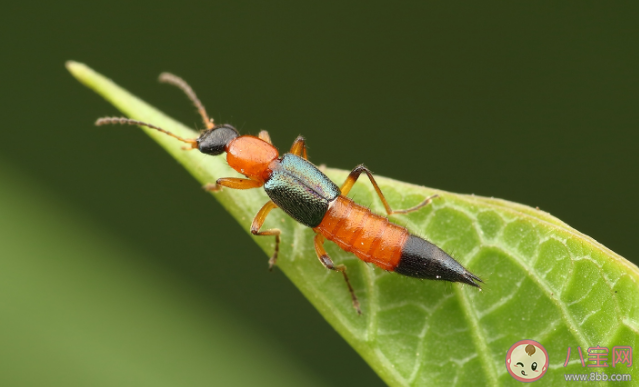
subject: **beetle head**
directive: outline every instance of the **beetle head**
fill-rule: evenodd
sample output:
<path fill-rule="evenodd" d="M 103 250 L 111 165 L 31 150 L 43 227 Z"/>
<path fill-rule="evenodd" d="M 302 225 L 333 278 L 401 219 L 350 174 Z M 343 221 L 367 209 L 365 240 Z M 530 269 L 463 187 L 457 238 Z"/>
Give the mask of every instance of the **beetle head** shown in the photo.
<path fill-rule="evenodd" d="M 203 153 L 210 155 L 219 155 L 225 151 L 228 143 L 239 136 L 238 132 L 232 125 L 224 124 L 204 132 L 197 138 L 198 149 Z"/>

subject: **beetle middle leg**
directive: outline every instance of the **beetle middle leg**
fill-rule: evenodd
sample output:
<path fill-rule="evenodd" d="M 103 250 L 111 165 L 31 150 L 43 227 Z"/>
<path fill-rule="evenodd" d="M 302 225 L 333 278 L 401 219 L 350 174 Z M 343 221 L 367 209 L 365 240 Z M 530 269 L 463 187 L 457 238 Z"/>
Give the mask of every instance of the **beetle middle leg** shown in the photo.
<path fill-rule="evenodd" d="M 334 265 L 333 261 L 328 255 L 323 245 L 325 241 L 325 239 L 323 235 L 319 233 L 315 235 L 314 242 L 316 253 L 321 263 L 328 269 L 340 272 L 342 273 L 352 298 L 353 307 L 355 308 L 358 314 L 362 314 L 359 302 L 351 285 L 346 272 L 346 267 L 342 264 L 338 265 Z"/>
<path fill-rule="evenodd" d="M 290 153 L 299 156 L 303 157 L 306 161 L 308 159 L 306 146 L 305 141 L 305 140 L 302 136 L 298 136 L 294 142 L 290 150 Z"/>
<path fill-rule="evenodd" d="M 362 163 L 353 169 L 341 187 L 341 195 L 347 195 L 349 191 L 350 191 L 362 172 L 366 173 L 376 192 L 380 198 L 385 208 L 388 215 L 408 213 L 415 211 L 429 204 L 435 198 L 440 197 L 436 194 L 428 197 L 421 203 L 411 208 L 402 210 L 392 210 L 371 172 Z"/>
<path fill-rule="evenodd" d="M 264 223 L 266 218 L 272 209 L 277 208 L 277 205 L 273 201 L 269 201 L 261 208 L 255 217 L 252 223 L 250 230 L 253 235 L 262 236 L 267 236 L 271 235 L 275 236 L 275 245 L 274 252 L 272 256 L 269 260 L 269 270 L 271 270 L 276 263 L 279 251 L 280 239 L 281 230 L 277 229 L 271 229 L 260 231 L 259 230 Z"/>

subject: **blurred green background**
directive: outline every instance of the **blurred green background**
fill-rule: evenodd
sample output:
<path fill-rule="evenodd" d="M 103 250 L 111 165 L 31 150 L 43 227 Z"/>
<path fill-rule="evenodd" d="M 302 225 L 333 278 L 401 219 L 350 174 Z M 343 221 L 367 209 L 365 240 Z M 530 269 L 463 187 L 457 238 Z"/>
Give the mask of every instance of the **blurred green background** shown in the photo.
<path fill-rule="evenodd" d="M 82 61 L 189 126 L 201 125 L 190 104 L 178 91 L 155 81 L 160 71 L 172 71 L 189 81 L 217 122 L 229 122 L 248 134 L 267 128 L 279 150 L 286 150 L 299 133 L 307 137 L 311 161 L 347 170 L 363 162 L 377 174 L 445 190 L 498 197 L 542 208 L 636 263 L 635 242 L 638 234 L 639 118 L 639 6 L 581 2 L 447 4 L 439 2 L 341 2 L 151 1 L 41 1 L 4 4 L 0 13 L 3 128 L 0 155 L 0 386 L 147 386 L 270 385 L 379 386 L 384 384 L 315 311 L 280 272 L 267 273 L 267 258 L 247 237 L 248 224 L 239 225 L 174 161 L 136 128 L 94 128 L 95 118 L 118 112 L 72 78 L 62 66 L 67 59 Z"/>

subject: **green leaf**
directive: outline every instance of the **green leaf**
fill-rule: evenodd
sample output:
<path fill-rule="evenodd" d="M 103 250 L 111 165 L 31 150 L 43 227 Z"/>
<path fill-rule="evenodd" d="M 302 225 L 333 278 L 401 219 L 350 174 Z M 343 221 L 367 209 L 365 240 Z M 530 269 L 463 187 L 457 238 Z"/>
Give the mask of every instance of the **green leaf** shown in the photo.
<path fill-rule="evenodd" d="M 394 209 L 407 208 L 436 193 L 441 196 L 426 208 L 410 214 L 393 216 L 392 220 L 439 245 L 486 282 L 482 292 L 469 286 L 435 281 L 423 281 L 385 272 L 328 243 L 327 250 L 335 262 L 345 263 L 364 315 L 357 315 L 351 305 L 350 296 L 340 275 L 327 270 L 318 262 L 314 251 L 311 230 L 294 222 L 279 210 L 272 212 L 264 226 L 282 228 L 283 238 L 278 266 L 330 323 L 369 363 L 388 384 L 394 386 L 446 385 L 495 385 L 520 383 L 507 374 L 504 355 L 515 342 L 525 339 L 536 340 L 545 346 L 551 361 L 543 383 L 563 383 L 565 373 L 589 373 L 594 368 L 583 368 L 577 354 L 577 346 L 585 353 L 591 347 L 634 346 L 639 343 L 639 271 L 636 266 L 555 218 L 537 209 L 497 199 L 455 194 L 377 177 L 378 183 Z M 196 133 L 168 117 L 82 64 L 70 62 L 66 66 L 76 78 L 103 96 L 129 117 L 155 124 L 183 137 L 196 137 Z M 196 151 L 184 151 L 181 144 L 168 136 L 142 128 L 203 184 L 213 182 L 219 177 L 238 176 L 221 157 L 205 157 Z M 227 189 L 213 195 L 248 231 L 253 216 L 268 199 L 263 190 L 239 191 Z M 384 214 L 383 208 L 369 182 L 361 179 L 350 194 L 363 203 L 371 203 L 375 212 Z M 611 373 L 630 373 L 636 379 L 639 373 L 622 365 L 594 370 Z M 274 238 L 252 237 L 271 256 Z M 326 169 L 327 176 L 340 184 L 347 175 L 347 171 Z M 564 368 L 568 347 L 573 348 L 568 366 Z M 613 366 L 610 353 L 607 367 Z"/>

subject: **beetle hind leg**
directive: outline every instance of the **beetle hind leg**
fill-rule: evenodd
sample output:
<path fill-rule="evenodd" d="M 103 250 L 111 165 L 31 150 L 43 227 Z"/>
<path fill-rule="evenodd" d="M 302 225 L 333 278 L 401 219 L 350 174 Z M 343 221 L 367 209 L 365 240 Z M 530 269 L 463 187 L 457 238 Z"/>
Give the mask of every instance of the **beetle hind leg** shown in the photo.
<path fill-rule="evenodd" d="M 360 176 L 362 172 L 366 173 L 377 194 L 382 202 L 388 215 L 399 214 L 403 214 L 415 211 L 431 203 L 433 199 L 438 198 L 437 194 L 427 197 L 424 201 L 417 205 L 408 209 L 400 210 L 393 210 L 390 206 L 369 169 L 362 164 L 353 169 L 341 187 L 341 194 L 346 196 Z"/>
<path fill-rule="evenodd" d="M 325 241 L 324 236 L 319 233 L 315 235 L 314 242 L 315 249 L 319 260 L 326 268 L 334 271 L 341 272 L 351 295 L 353 307 L 354 307 L 359 315 L 362 315 L 359 302 L 351 285 L 348 277 L 346 273 L 346 267 L 342 264 L 338 265 L 334 265 L 333 261 L 328 255 L 323 245 Z"/>

